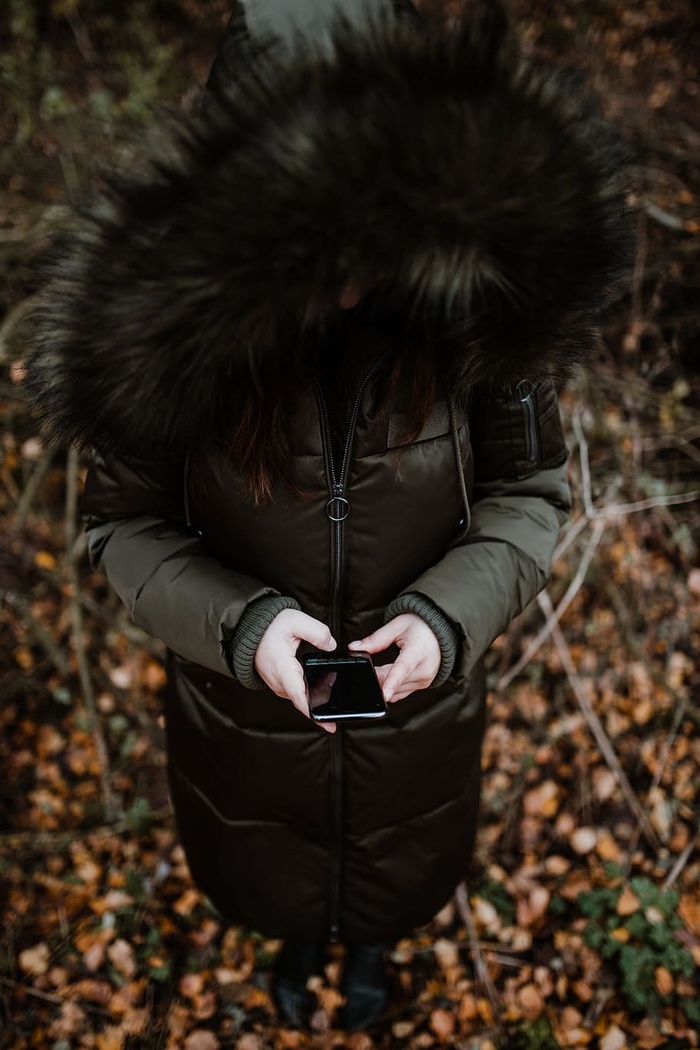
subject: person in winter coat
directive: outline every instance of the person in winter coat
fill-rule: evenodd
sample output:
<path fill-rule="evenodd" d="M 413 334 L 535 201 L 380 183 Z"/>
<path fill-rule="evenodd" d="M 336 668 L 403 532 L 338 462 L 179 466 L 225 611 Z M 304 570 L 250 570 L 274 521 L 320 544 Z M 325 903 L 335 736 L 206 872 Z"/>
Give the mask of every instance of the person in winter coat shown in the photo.
<path fill-rule="evenodd" d="M 625 263 L 624 202 L 618 146 L 570 80 L 518 57 L 498 3 L 472 4 L 454 33 L 420 22 L 410 5 L 380 0 L 262 0 L 240 4 L 213 75 L 204 112 L 142 174 L 118 176 L 79 218 L 57 258 L 35 324 L 26 383 L 49 432 L 93 454 L 83 502 L 92 564 L 102 567 L 136 623 L 168 645 L 165 707 L 170 787 L 178 828 L 194 879 L 225 917 L 286 941 L 278 964 L 277 1001 L 288 1019 L 302 1024 L 310 1005 L 305 980 L 319 967 L 328 938 L 346 942 L 344 1025 L 356 1029 L 374 1020 L 387 1003 L 382 947 L 435 915 L 466 873 L 477 825 L 485 694 L 482 657 L 490 644 L 546 583 L 557 534 L 569 510 L 565 450 L 553 378 L 565 375 L 590 347 L 596 314 Z M 389 709 L 386 719 L 325 729 L 309 719 L 308 693 L 297 651 L 301 643 L 326 652 L 357 648 L 373 653 Z"/>

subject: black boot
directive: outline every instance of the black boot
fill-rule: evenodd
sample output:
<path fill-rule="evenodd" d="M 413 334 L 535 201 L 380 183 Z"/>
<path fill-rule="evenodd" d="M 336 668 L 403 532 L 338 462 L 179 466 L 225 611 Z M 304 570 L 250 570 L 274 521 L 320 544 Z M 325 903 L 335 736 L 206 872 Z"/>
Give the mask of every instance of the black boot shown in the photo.
<path fill-rule="evenodd" d="M 341 1028 L 349 1032 L 359 1031 L 365 1029 L 378 1020 L 387 1007 L 389 999 L 389 987 L 384 967 L 383 955 L 386 946 L 382 943 L 356 943 L 348 946 L 341 989 L 346 1001 L 340 1013 Z"/>
<path fill-rule="evenodd" d="M 295 1028 L 308 1028 L 310 1017 L 315 1005 L 315 997 L 307 988 L 308 979 L 312 976 L 323 973 L 323 943 L 315 941 L 286 941 L 276 960 L 273 996 L 279 1011 L 284 1019 Z"/>

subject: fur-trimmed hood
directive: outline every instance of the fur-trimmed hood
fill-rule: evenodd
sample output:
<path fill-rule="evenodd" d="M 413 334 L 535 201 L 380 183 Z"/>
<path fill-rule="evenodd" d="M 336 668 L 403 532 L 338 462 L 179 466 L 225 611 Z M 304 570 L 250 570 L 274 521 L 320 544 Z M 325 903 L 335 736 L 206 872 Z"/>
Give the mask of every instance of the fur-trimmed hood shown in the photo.
<path fill-rule="evenodd" d="M 509 39 L 503 9 L 493 0 L 470 3 L 463 24 L 452 32 L 400 18 L 376 0 L 359 19 L 358 0 L 345 0 L 348 16 L 338 17 L 337 4 L 316 0 L 318 15 L 283 40 L 270 36 L 269 21 L 256 37 L 238 24 L 240 62 L 213 93 L 201 119 L 179 128 L 171 145 L 137 176 L 118 175 L 79 217 L 58 253 L 33 323 L 26 382 L 38 413 L 56 440 L 131 454 L 176 452 L 210 434 L 225 414 L 233 384 L 247 381 L 251 371 L 286 366 L 296 332 L 333 309 L 349 280 L 367 288 L 380 280 L 390 306 L 437 335 L 451 328 L 460 334 L 445 341 L 445 366 L 462 385 L 479 378 L 567 372 L 590 348 L 599 308 L 626 266 L 629 249 L 620 149 L 570 77 L 540 68 L 517 55 Z"/>

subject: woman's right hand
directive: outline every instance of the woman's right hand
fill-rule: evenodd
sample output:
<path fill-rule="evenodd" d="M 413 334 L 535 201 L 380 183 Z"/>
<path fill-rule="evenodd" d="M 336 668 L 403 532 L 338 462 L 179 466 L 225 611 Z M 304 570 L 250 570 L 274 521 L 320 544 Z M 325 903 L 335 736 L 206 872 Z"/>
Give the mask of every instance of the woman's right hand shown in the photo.
<path fill-rule="evenodd" d="M 302 666 L 295 656 L 301 642 L 305 640 L 321 651 L 332 651 L 338 646 L 328 627 L 318 620 L 298 610 L 285 609 L 276 616 L 263 635 L 258 645 L 254 662 L 255 669 L 266 684 L 276 695 L 290 700 L 301 713 L 310 718 L 308 691 Z M 336 723 L 317 723 L 329 732 L 335 732 Z"/>

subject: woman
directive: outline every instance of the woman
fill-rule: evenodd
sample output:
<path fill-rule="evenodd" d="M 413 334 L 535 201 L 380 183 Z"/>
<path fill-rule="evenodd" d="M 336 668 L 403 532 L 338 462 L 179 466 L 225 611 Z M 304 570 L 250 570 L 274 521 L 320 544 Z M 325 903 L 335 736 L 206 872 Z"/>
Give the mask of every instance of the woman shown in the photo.
<path fill-rule="evenodd" d="M 566 457 L 552 376 L 563 374 L 586 352 L 603 294 L 619 275 L 626 252 L 619 150 L 568 81 L 524 62 L 509 43 L 502 8 L 472 4 L 462 26 L 451 35 L 401 15 L 390 3 L 261 1 L 240 6 L 215 73 L 204 116 L 141 176 L 116 178 L 78 223 L 55 266 L 37 321 L 28 379 L 37 409 L 55 436 L 94 452 L 84 500 L 92 562 L 101 565 L 138 624 L 168 644 L 167 738 L 171 794 L 193 876 L 224 916 L 286 940 L 278 965 L 277 1000 L 286 1018 L 302 1024 L 310 1005 L 305 985 L 330 937 L 346 942 L 344 1026 L 358 1029 L 379 1016 L 387 1001 L 381 946 L 432 918 L 465 874 L 476 830 L 485 699 L 482 657 L 489 644 L 545 584 L 559 528 L 567 513 Z M 297 649 L 302 642 L 323 651 L 356 647 L 374 654 L 389 709 L 387 719 L 342 728 L 313 724 Z"/>

